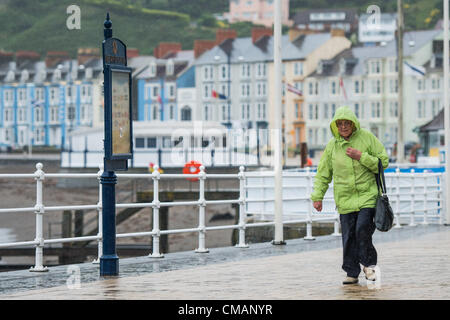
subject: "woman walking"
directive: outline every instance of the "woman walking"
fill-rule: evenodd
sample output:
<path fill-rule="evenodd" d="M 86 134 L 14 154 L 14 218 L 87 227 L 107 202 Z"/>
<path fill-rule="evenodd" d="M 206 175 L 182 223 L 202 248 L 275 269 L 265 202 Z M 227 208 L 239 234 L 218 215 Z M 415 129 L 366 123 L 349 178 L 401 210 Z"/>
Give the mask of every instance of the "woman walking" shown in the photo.
<path fill-rule="evenodd" d="M 342 269 L 348 274 L 342 284 L 354 284 L 358 282 L 358 277 L 361 271 L 360 264 L 361 264 L 367 280 L 375 280 L 375 267 L 377 263 L 377 253 L 372 241 L 372 236 L 375 230 L 374 218 L 376 201 L 378 190 L 374 174 L 378 173 L 378 162 L 381 158 L 383 167 L 387 168 L 389 159 L 382 143 L 369 131 L 361 128 L 358 120 L 352 110 L 345 106 L 337 109 L 330 125 L 333 137 L 328 143 L 320 160 L 314 183 L 314 188 L 311 198 L 314 207 L 319 213 L 322 209 L 322 201 L 332 179 L 334 184 L 334 198 L 340 218 L 343 246 L 343 262 Z"/>

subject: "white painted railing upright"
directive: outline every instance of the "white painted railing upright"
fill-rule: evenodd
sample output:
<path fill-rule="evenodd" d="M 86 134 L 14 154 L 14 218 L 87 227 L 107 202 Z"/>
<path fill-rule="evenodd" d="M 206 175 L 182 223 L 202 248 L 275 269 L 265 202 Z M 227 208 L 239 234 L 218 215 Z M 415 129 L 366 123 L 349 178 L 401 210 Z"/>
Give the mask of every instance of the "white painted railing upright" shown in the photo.
<path fill-rule="evenodd" d="M 42 169 L 43 167 L 42 163 L 38 163 L 36 166 L 37 171 L 35 171 L 36 189 L 36 203 L 35 207 L 36 221 L 36 230 L 35 239 L 36 243 L 35 260 L 35 266 L 30 269 L 30 271 L 37 272 L 45 272 L 49 269 L 43 266 L 43 250 L 44 246 L 43 229 L 43 215 L 45 211 L 43 203 L 43 182 L 45 178 L 45 174 Z"/>
<path fill-rule="evenodd" d="M 411 210 L 410 218 L 410 222 L 409 226 L 416 226 L 415 219 L 415 209 L 414 211 L 415 205 L 415 181 L 414 174 L 415 170 L 413 169 L 411 169 L 411 189 L 410 191 L 411 197 L 410 212 Z"/>
<path fill-rule="evenodd" d="M 97 178 L 99 186 L 98 193 L 99 191 L 99 200 L 97 205 L 98 221 L 98 230 L 97 234 L 98 240 L 97 238 L 98 255 L 97 259 L 96 259 L 91 263 L 98 264 L 100 263 L 100 258 L 103 254 L 102 227 L 102 221 L 103 223 L 102 214 L 102 192 L 101 177 L 103 173 L 104 167 L 103 163 L 99 165 L 99 170 L 97 174 Z"/>
<path fill-rule="evenodd" d="M 312 205 L 312 201 L 308 200 L 308 210 L 306 226 L 306 236 L 303 238 L 306 240 L 315 240 L 315 239 L 312 235 L 312 210 L 313 206 Z M 312 191 L 313 185 L 313 181 L 311 172 L 310 167 L 306 167 L 307 179 L 307 195 L 310 195 Z"/>
<path fill-rule="evenodd" d="M 205 215 L 206 204 L 205 195 L 205 183 L 206 175 L 204 166 L 200 166 L 199 179 L 199 198 L 198 202 L 199 212 L 198 239 L 199 243 L 198 247 L 194 252 L 201 253 L 206 253 L 210 251 L 205 247 L 206 230 Z"/>
<path fill-rule="evenodd" d="M 427 202 L 428 198 L 427 193 L 428 195 L 427 184 L 428 179 L 424 174 L 424 187 L 423 185 L 424 190 L 423 195 L 424 193 L 423 207 L 424 211 L 423 214 L 424 216 L 422 224 L 424 225 L 428 225 L 428 221 L 427 216 L 428 212 L 427 211 L 428 204 Z"/>
<path fill-rule="evenodd" d="M 153 219 L 152 252 L 150 257 L 155 258 L 161 258 L 164 256 L 160 252 L 160 235 L 159 212 L 160 207 L 159 194 L 159 185 L 160 175 L 159 168 L 156 164 L 152 173 L 153 187 L 153 200 L 152 204 L 153 212 Z"/>
<path fill-rule="evenodd" d="M 239 206 L 239 241 L 236 247 L 243 248 L 248 248 L 249 246 L 245 242 L 245 234 L 247 214 L 246 211 L 246 191 L 245 189 L 246 185 L 245 168 L 242 166 L 240 166 L 238 175 L 240 187 Z"/>

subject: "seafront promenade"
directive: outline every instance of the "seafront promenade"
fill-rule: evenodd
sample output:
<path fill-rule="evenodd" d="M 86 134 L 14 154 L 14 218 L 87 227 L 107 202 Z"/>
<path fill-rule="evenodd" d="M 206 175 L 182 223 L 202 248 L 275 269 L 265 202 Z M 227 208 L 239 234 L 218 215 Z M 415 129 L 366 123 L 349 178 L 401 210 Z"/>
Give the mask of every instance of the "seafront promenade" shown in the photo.
<path fill-rule="evenodd" d="M 374 242 L 377 249 L 380 271 L 379 281 L 368 284 L 361 272 L 358 285 L 342 286 L 345 273 L 341 270 L 342 258 L 341 238 L 334 236 L 320 236 L 312 241 L 301 239 L 287 240 L 285 245 L 280 246 L 269 243 L 250 244 L 249 248 L 224 247 L 210 249 L 209 253 L 197 253 L 190 251 L 166 254 L 163 258 L 138 257 L 120 260 L 120 276 L 111 278 L 100 278 L 98 265 L 90 263 L 52 267 L 45 273 L 33 273 L 26 270 L 0 273 L 0 299 L 41 300 L 218 300 L 295 300 L 299 299 L 320 300 L 386 299 L 391 300 L 416 299 L 423 300 L 450 299 L 450 272 L 448 268 L 450 261 L 450 227 L 442 225 L 419 225 L 414 227 L 406 226 L 383 233 L 375 231 Z"/>

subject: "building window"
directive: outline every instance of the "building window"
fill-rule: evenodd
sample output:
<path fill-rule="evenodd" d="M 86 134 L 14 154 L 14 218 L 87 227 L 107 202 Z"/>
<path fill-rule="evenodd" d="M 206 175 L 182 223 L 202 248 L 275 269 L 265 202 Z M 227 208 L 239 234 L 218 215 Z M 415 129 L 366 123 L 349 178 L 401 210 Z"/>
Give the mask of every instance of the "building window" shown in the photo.
<path fill-rule="evenodd" d="M 241 78 L 250 78 L 251 74 L 251 68 L 250 64 L 242 64 L 241 67 Z"/>
<path fill-rule="evenodd" d="M 241 97 L 249 97 L 250 95 L 250 84 L 248 83 L 242 83 L 241 86 Z"/>
<path fill-rule="evenodd" d="M 432 102 L 432 117 L 435 117 L 438 113 L 440 109 L 440 100 L 438 99 L 434 99 L 430 102 Z"/>
<path fill-rule="evenodd" d="M 159 97 L 160 93 L 160 86 L 157 84 L 153 84 L 155 85 L 151 85 L 151 99 L 157 99 Z"/>
<path fill-rule="evenodd" d="M 14 102 L 14 97 L 13 90 L 9 89 L 5 89 L 7 90 L 4 90 L 4 105 L 7 106 L 12 106 Z"/>
<path fill-rule="evenodd" d="M 221 64 L 219 68 L 220 72 L 220 80 L 227 80 L 228 78 L 228 67 L 230 67 L 226 64 Z"/>
<path fill-rule="evenodd" d="M 256 86 L 257 86 L 257 96 L 262 97 L 266 96 L 266 83 L 264 82 L 258 82 Z"/>
<path fill-rule="evenodd" d="M 175 84 L 171 83 L 169 84 L 167 84 L 167 92 L 168 94 L 167 93 L 168 98 L 172 99 L 175 98 Z"/>
<path fill-rule="evenodd" d="M 398 93 L 398 80 L 396 79 L 391 79 L 389 80 L 390 88 L 390 93 Z"/>
<path fill-rule="evenodd" d="M 372 107 L 371 112 L 372 110 L 372 118 L 376 119 L 381 118 L 381 107 L 380 102 L 372 102 L 371 107 Z"/>
<path fill-rule="evenodd" d="M 175 116 L 175 106 L 171 104 L 169 106 L 169 120 L 174 120 Z"/>
<path fill-rule="evenodd" d="M 333 118 L 334 117 L 336 109 L 336 104 L 331 104 L 331 113 L 332 111 L 331 118 Z"/>
<path fill-rule="evenodd" d="M 206 99 L 210 98 L 211 96 L 212 89 L 212 85 L 208 84 L 205 84 L 203 87 L 203 98 Z"/>
<path fill-rule="evenodd" d="M 425 79 L 418 79 L 417 82 L 417 90 L 420 92 L 425 91 L 426 87 L 426 83 Z"/>
<path fill-rule="evenodd" d="M 172 148 L 172 141 L 170 136 L 165 136 L 163 137 L 162 138 L 162 147 L 165 148 Z"/>
<path fill-rule="evenodd" d="M 318 120 L 319 118 L 319 108 L 318 104 L 309 104 L 309 119 L 312 120 Z"/>
<path fill-rule="evenodd" d="M 323 128 L 322 131 L 322 140 L 323 144 L 326 144 L 327 142 L 328 134 L 328 130 L 327 128 Z"/>
<path fill-rule="evenodd" d="M 151 148 L 153 149 L 157 148 L 157 141 L 156 137 L 149 137 L 151 138 L 147 138 L 147 148 Z"/>
<path fill-rule="evenodd" d="M 256 75 L 258 78 L 265 77 L 266 75 L 266 64 L 264 63 L 260 63 L 256 64 Z"/>
<path fill-rule="evenodd" d="M 264 103 L 258 103 L 257 106 L 257 115 L 259 120 L 265 120 L 266 118 L 266 104 Z"/>
<path fill-rule="evenodd" d="M 57 123 L 58 121 L 58 107 L 51 107 L 50 110 L 50 121 L 53 123 Z"/>
<path fill-rule="evenodd" d="M 425 108 L 426 106 L 425 100 L 419 100 L 417 106 L 417 114 L 418 118 L 425 118 L 426 116 L 426 112 Z"/>
<path fill-rule="evenodd" d="M 356 117 L 359 118 L 360 114 L 360 107 L 358 103 L 355 103 L 354 108 L 354 112 Z"/>
<path fill-rule="evenodd" d="M 35 101 L 41 102 L 45 100 L 44 89 L 42 88 L 36 88 L 35 91 Z M 68 91 L 68 97 L 75 97 L 75 87 L 69 86 L 67 87 Z M 69 94 L 70 91 L 70 96 Z"/>
<path fill-rule="evenodd" d="M 392 101 L 391 100 L 389 109 L 390 113 L 389 111 L 391 117 L 398 117 L 398 102 L 396 101 Z"/>
<path fill-rule="evenodd" d="M 303 74 L 303 62 L 295 62 L 294 65 L 294 75 L 297 76 L 302 76 Z"/>
<path fill-rule="evenodd" d="M 318 85 L 319 85 L 317 81 L 311 81 L 310 83 L 309 81 L 308 87 L 308 91 L 309 95 L 313 96 L 314 95 L 318 95 Z"/>
<path fill-rule="evenodd" d="M 40 127 L 36 128 L 35 127 L 34 134 L 35 143 L 39 143 L 39 144 L 44 142 L 45 136 L 45 132 L 43 128 L 38 128 Z"/>
<path fill-rule="evenodd" d="M 373 74 L 380 74 L 381 72 L 381 62 L 378 60 L 374 60 L 370 62 L 370 73 Z"/>
<path fill-rule="evenodd" d="M 228 106 L 226 105 L 221 105 L 221 120 L 223 121 L 227 121 L 228 119 Z"/>
<path fill-rule="evenodd" d="M 135 138 L 135 147 L 138 148 L 145 148 L 145 138 Z"/>
<path fill-rule="evenodd" d="M 187 106 L 184 106 L 181 111 L 181 121 L 190 121 L 192 120 L 191 115 L 191 108 Z"/>
<path fill-rule="evenodd" d="M 331 80 L 330 87 L 331 85 L 331 89 L 330 91 L 331 95 L 337 95 L 339 93 L 338 90 L 338 81 L 336 80 Z"/>
<path fill-rule="evenodd" d="M 250 118 L 250 104 L 241 104 L 241 119 L 244 120 L 249 120 Z"/>
<path fill-rule="evenodd" d="M 203 80 L 213 80 L 213 67 L 211 66 L 204 66 L 203 69 Z"/>
<path fill-rule="evenodd" d="M 371 81 L 372 87 L 372 94 L 380 94 L 381 92 L 381 80 L 373 80 Z"/>
<path fill-rule="evenodd" d="M 59 104 L 58 88 L 50 88 L 50 103 L 51 105 L 55 105 Z"/>
<path fill-rule="evenodd" d="M 359 94 L 360 92 L 360 82 L 359 80 L 355 80 L 354 83 L 354 92 L 355 94 Z"/>
<path fill-rule="evenodd" d="M 153 104 L 152 107 L 152 119 L 155 120 L 160 120 L 160 108 L 158 104 Z"/>
<path fill-rule="evenodd" d="M 211 108 L 207 105 L 204 106 L 203 120 L 205 120 L 206 121 L 211 120 Z"/>

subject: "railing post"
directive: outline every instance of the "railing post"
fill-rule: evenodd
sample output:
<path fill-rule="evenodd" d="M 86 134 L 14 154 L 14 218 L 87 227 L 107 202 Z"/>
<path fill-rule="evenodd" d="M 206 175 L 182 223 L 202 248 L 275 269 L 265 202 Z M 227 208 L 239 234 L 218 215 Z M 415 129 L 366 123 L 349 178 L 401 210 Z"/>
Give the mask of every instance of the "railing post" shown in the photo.
<path fill-rule="evenodd" d="M 401 227 L 400 222 L 400 168 L 397 166 L 395 170 L 396 176 L 395 174 L 396 184 L 396 208 L 395 212 L 396 228 Z M 387 191 L 387 186 L 386 189 Z"/>
<path fill-rule="evenodd" d="M 42 170 L 43 166 L 42 163 L 37 163 L 36 166 L 37 171 L 35 171 L 36 189 L 36 203 L 35 207 L 36 221 L 36 236 L 35 241 L 39 241 L 36 246 L 35 257 L 35 266 L 29 269 L 32 272 L 44 272 L 48 271 L 48 268 L 43 266 L 43 250 L 44 246 L 43 231 L 43 214 L 45 211 L 43 204 L 43 181 L 45 178 L 45 174 Z"/>
<path fill-rule="evenodd" d="M 206 253 L 210 251 L 205 248 L 205 235 L 206 231 L 205 226 L 205 209 L 206 205 L 205 198 L 205 178 L 206 180 L 205 167 L 200 165 L 199 180 L 199 198 L 198 202 L 199 210 L 199 247 L 194 252 L 201 253 Z"/>
<path fill-rule="evenodd" d="M 441 191 L 437 193 L 438 195 L 438 200 L 437 202 L 441 209 L 437 209 L 437 213 L 439 213 L 439 222 L 442 226 L 445 222 L 444 221 L 444 209 L 445 207 L 447 211 L 447 206 L 445 206 L 445 184 L 443 180 L 445 174 L 441 174 L 441 175 L 437 177 L 438 185 L 438 190 Z"/>
<path fill-rule="evenodd" d="M 303 240 L 315 240 L 315 237 L 312 236 L 312 202 L 309 198 L 308 203 L 308 218 L 306 231 L 306 235 Z M 312 190 L 312 175 L 311 177 L 310 167 L 306 167 L 307 179 L 307 195 L 310 195 Z"/>
<path fill-rule="evenodd" d="M 155 165 L 152 173 L 153 185 L 153 201 L 152 205 L 153 211 L 153 228 L 152 232 L 156 233 L 152 237 L 153 241 L 152 242 L 152 252 L 148 257 L 157 258 L 161 258 L 164 256 L 160 252 L 160 244 L 159 246 L 160 238 L 159 213 L 160 204 L 159 197 L 159 181 L 160 177 L 159 166 Z"/>
<path fill-rule="evenodd" d="M 238 176 L 240 184 L 239 210 L 239 243 L 234 247 L 243 248 L 248 248 L 249 246 L 245 242 L 245 238 L 246 220 L 247 216 L 246 211 L 246 201 L 245 203 L 246 196 L 246 192 L 245 187 L 246 183 L 246 179 L 244 170 L 245 170 L 244 166 L 239 166 L 239 172 Z"/>
<path fill-rule="evenodd" d="M 416 226 L 415 219 L 415 209 L 414 211 L 415 205 L 415 176 L 413 175 L 415 171 L 414 169 L 411 169 L 412 178 L 411 187 L 411 192 L 410 190 L 411 196 L 411 202 L 410 207 L 411 212 L 410 217 L 410 222 L 409 226 L 413 227 Z"/>
<path fill-rule="evenodd" d="M 97 174 L 97 177 L 99 185 L 99 200 L 97 205 L 98 219 L 98 231 L 97 235 L 98 237 L 97 241 L 98 253 L 98 257 L 91 263 L 98 264 L 100 263 L 100 258 L 103 254 L 103 250 L 102 231 L 102 192 L 101 177 L 103 173 L 104 168 L 104 164 L 102 162 L 99 166 L 99 170 Z"/>
<path fill-rule="evenodd" d="M 336 211 L 335 215 L 334 226 L 334 232 L 330 235 L 335 236 L 339 237 L 343 235 L 339 232 L 340 222 L 340 216 L 338 212 Z"/>
<path fill-rule="evenodd" d="M 427 204 L 428 206 L 427 199 L 428 199 L 427 194 L 428 190 L 427 189 L 427 178 L 425 173 L 425 171 L 423 175 L 424 177 L 424 206 L 423 204 L 424 211 L 424 215 L 422 225 L 428 225 L 427 212 Z"/>

